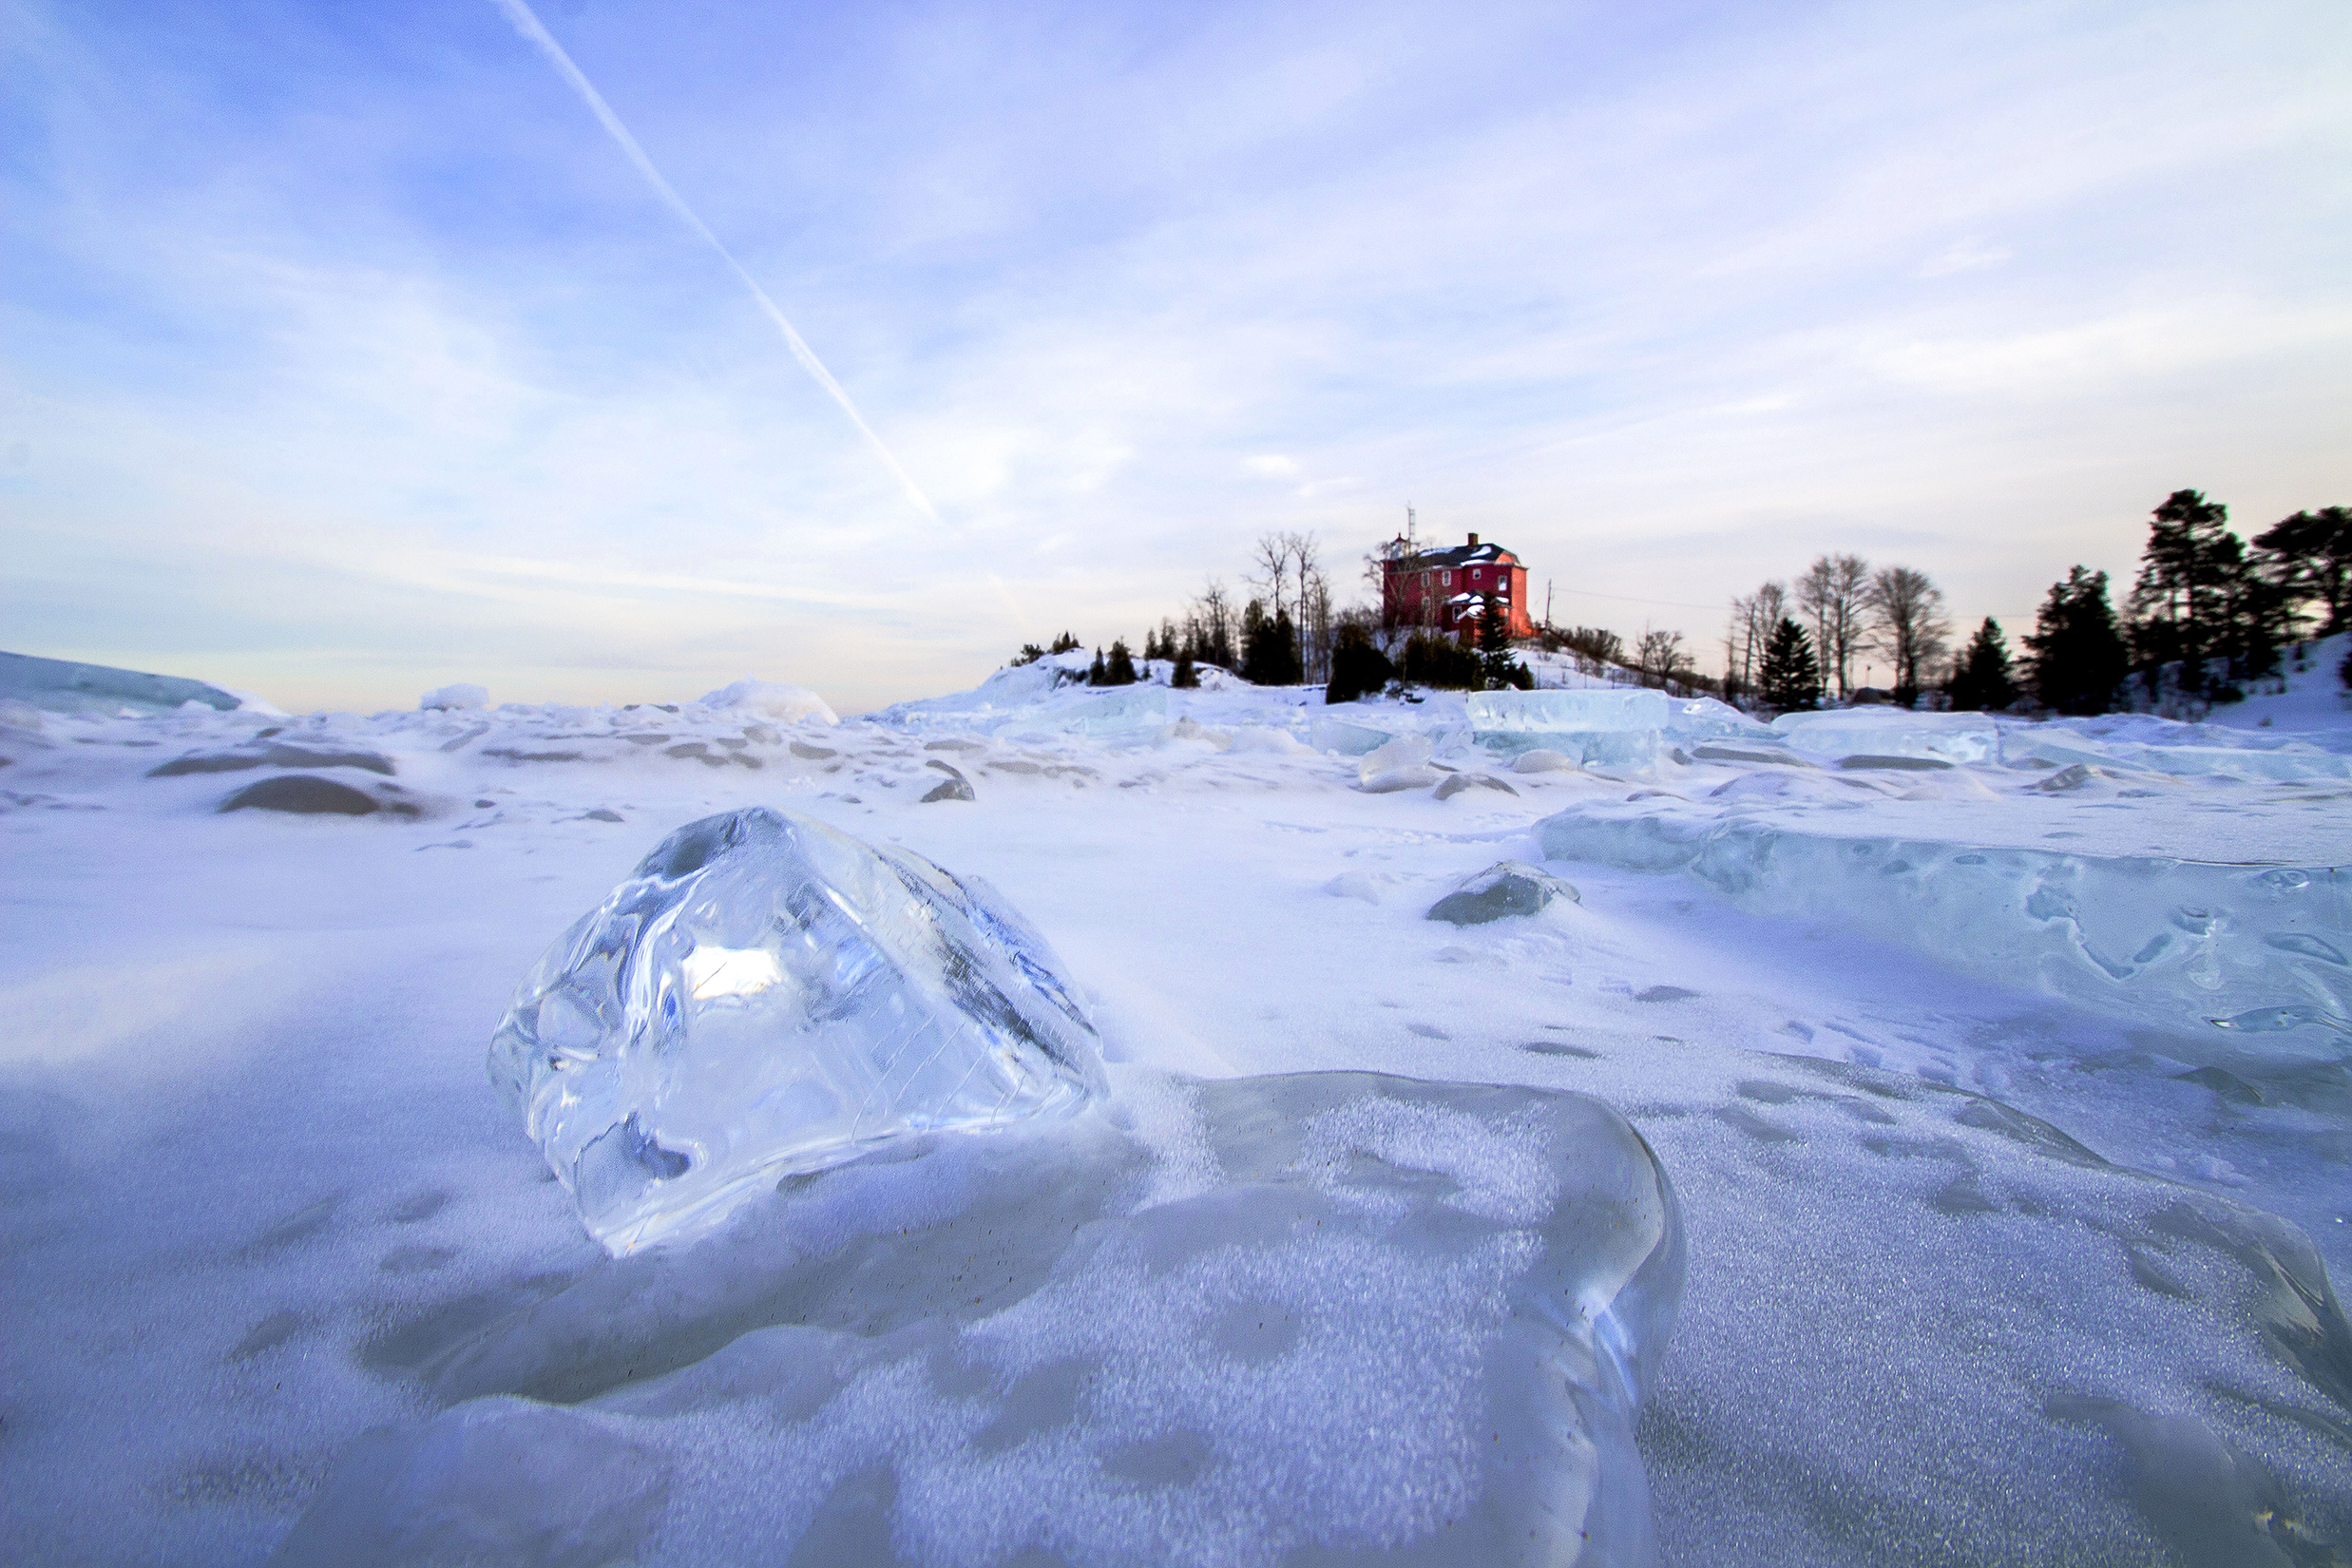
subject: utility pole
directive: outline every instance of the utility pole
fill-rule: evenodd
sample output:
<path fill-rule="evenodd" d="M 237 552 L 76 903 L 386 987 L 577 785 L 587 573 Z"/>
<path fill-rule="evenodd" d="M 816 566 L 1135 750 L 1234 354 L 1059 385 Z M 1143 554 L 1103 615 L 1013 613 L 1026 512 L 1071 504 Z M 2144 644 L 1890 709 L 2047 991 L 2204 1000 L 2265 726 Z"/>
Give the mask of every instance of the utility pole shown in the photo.
<path fill-rule="evenodd" d="M 1553 580 L 1547 577 L 1545 608 L 1543 621 L 1544 628 L 1547 633 L 1552 630 L 1552 620 L 1551 615 Z"/>

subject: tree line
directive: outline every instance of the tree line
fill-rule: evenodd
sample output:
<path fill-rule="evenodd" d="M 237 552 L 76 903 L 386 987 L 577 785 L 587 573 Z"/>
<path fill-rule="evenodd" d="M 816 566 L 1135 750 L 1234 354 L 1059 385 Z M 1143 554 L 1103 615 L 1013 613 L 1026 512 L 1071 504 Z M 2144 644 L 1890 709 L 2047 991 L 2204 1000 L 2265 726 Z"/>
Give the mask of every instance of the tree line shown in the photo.
<path fill-rule="evenodd" d="M 2352 627 L 2352 509 L 2337 507 L 2297 512 L 2246 541 L 2228 529 L 2227 507 L 2182 488 L 2154 509 L 2137 577 L 2119 615 L 2110 598 L 2108 575 L 2078 564 L 2050 588 L 2021 659 L 2013 657 L 1998 621 L 1989 616 L 1941 672 L 1941 691 L 1953 708 L 1997 710 L 2027 703 L 2066 715 L 2093 715 L 2125 707 L 2187 716 L 2243 697 L 2241 683 L 2277 674 L 2282 645 Z M 1775 581 L 1734 602 L 1727 638 L 1725 691 L 1786 712 L 1853 695 L 1853 661 L 1865 650 L 1884 654 L 1894 667 L 1892 698 L 1910 707 L 1928 690 L 1951 634 L 1941 592 L 1924 574 L 1905 566 L 1872 567 L 1857 555 L 1821 555 L 1792 586 Z M 2339 674 L 2352 687 L 2352 657 Z"/>
<path fill-rule="evenodd" d="M 2352 629 L 2352 507 L 2299 511 L 2247 540 L 2229 531 L 2227 507 L 2183 488 L 2154 509 L 2137 577 L 2120 613 L 2110 599 L 2108 575 L 2078 564 L 2051 587 L 2018 656 L 1991 616 L 1955 651 L 1943 593 L 1923 571 L 1903 564 L 1875 566 L 1855 553 L 1824 553 L 1792 582 L 1769 581 L 1732 602 L 1720 681 L 1699 674 L 1680 631 L 1646 629 L 1634 644 L 1605 628 L 1542 626 L 1539 641 L 1597 677 L 1623 671 L 1644 684 L 1786 711 L 1855 698 L 1857 663 L 1873 655 L 1887 660 L 1893 702 L 1989 710 L 2026 705 L 2075 716 L 2132 707 L 2184 715 L 2240 696 L 2240 683 L 2275 674 L 2283 644 Z M 1324 684 L 1332 702 L 1404 685 L 1458 688 L 1533 685 L 1513 651 L 1502 604 L 1490 597 L 1470 646 L 1437 628 L 1432 608 L 1412 625 L 1387 623 L 1377 609 L 1336 606 L 1320 543 L 1312 533 L 1274 532 L 1256 542 L 1243 594 L 1213 578 L 1185 609 L 1144 634 L 1140 658 L 1172 662 L 1174 685 L 1197 686 L 1199 666 L 1214 666 L 1257 685 Z M 1139 679 L 1135 652 L 1122 637 L 1093 656 L 1087 683 L 1117 686 Z M 1365 575 L 1377 598 L 1387 560 L 1416 547 L 1409 530 L 1365 557 Z M 1066 632 L 1049 646 L 1024 645 L 1015 665 L 1080 648 Z"/>

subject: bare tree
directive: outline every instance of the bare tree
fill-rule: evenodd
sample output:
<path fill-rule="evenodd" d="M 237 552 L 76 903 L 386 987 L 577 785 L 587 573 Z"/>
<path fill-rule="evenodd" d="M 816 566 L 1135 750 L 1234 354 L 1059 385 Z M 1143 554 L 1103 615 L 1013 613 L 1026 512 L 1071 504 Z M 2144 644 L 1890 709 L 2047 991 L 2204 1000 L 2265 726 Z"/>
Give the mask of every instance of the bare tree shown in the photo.
<path fill-rule="evenodd" d="M 1884 652 L 1894 663 L 1897 698 L 1906 705 L 1917 698 L 1922 667 L 1930 666 L 1946 646 L 1950 625 L 1942 617 L 1943 596 L 1925 574 L 1903 565 L 1880 568 L 1869 580 L 1866 604 L 1874 645 Z"/>
<path fill-rule="evenodd" d="M 1295 534 L 1270 532 L 1260 536 L 1253 548 L 1248 581 L 1254 586 L 1263 590 L 1270 601 L 1268 615 L 1279 615 L 1290 607 L 1291 573 Z"/>
<path fill-rule="evenodd" d="M 1635 657 L 1635 667 L 1645 686 L 1666 687 L 1682 679 L 1692 666 L 1689 656 L 1682 646 L 1682 634 L 1676 630 L 1646 629 L 1637 642 Z"/>
<path fill-rule="evenodd" d="M 1752 691 L 1760 679 L 1763 655 L 1781 620 L 1788 614 L 1788 601 L 1786 585 L 1776 581 L 1767 581 L 1751 595 L 1733 599 L 1726 641 L 1728 677 L 1740 691 Z"/>
<path fill-rule="evenodd" d="M 1825 678 L 1832 679 L 1841 698 L 1851 690 L 1851 665 L 1863 641 L 1866 622 L 1870 577 L 1867 562 L 1854 554 L 1821 555 L 1796 582 L 1795 600 L 1811 622 Z"/>
<path fill-rule="evenodd" d="M 1310 570 L 1302 583 L 1299 613 L 1297 620 L 1305 679 L 1310 682 L 1328 681 L 1334 628 L 1332 599 L 1329 583 L 1319 570 Z"/>
<path fill-rule="evenodd" d="M 1188 622 L 1197 660 L 1231 669 L 1234 657 L 1236 611 L 1228 590 L 1220 581 L 1212 578 L 1188 612 Z"/>

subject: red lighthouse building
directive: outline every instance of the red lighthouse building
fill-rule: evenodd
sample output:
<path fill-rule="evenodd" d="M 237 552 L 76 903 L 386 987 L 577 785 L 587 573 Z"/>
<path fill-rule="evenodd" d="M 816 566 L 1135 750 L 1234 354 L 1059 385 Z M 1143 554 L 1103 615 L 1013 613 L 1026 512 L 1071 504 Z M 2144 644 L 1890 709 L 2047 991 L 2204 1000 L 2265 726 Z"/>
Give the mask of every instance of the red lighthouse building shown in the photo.
<path fill-rule="evenodd" d="M 1536 631 L 1527 608 L 1527 572 L 1514 553 L 1469 533 L 1465 546 L 1408 553 L 1400 548 L 1384 562 L 1383 618 L 1390 625 L 1425 625 L 1449 634 L 1471 636 L 1490 596 L 1501 600 L 1512 637 L 1531 637 Z"/>

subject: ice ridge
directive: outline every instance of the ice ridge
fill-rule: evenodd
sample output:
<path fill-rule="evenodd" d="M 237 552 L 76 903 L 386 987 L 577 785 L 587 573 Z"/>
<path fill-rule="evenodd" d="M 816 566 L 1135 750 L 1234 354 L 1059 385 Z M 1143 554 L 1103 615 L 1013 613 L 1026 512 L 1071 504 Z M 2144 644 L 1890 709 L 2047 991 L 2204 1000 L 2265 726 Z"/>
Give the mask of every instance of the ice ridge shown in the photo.
<path fill-rule="evenodd" d="M 2311 1059 L 2352 1049 L 2352 869 L 2241 865 L 2151 856 L 2102 856 L 1927 840 L 1805 832 L 1748 818 L 1699 820 L 1659 814 L 1626 816 L 1572 809 L 1539 822 L 1537 836 L 1549 859 L 1592 861 L 1647 871 L 1684 870 L 1750 912 L 1826 922 L 1901 942 L 2004 985 L 2027 985 L 2172 1028 L 2225 1028 L 2258 1054 Z"/>

